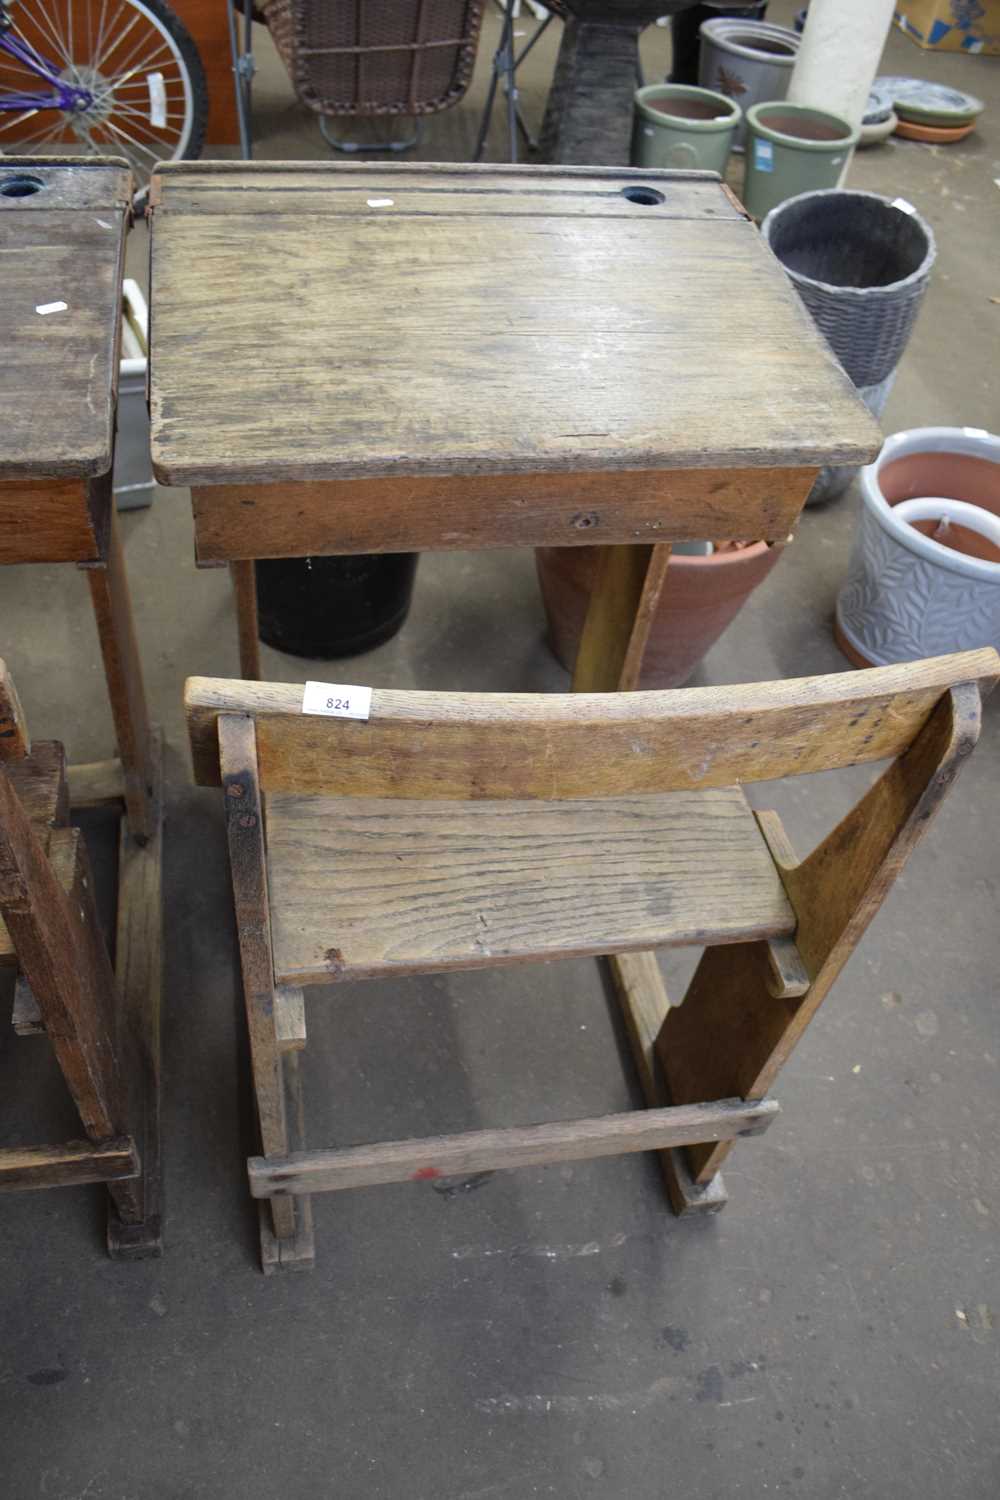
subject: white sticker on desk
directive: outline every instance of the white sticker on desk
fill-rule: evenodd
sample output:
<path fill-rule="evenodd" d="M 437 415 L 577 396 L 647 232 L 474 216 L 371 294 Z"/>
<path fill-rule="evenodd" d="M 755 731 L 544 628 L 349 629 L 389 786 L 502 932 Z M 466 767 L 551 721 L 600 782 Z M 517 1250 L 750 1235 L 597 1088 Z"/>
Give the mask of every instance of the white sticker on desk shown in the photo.
<path fill-rule="evenodd" d="M 367 720 L 370 716 L 372 689 L 365 686 L 334 684 L 311 681 L 306 682 L 303 695 L 302 712 L 308 714 Z"/>
<path fill-rule="evenodd" d="M 44 316 L 68 310 L 68 305 L 64 300 L 59 300 L 48 303 L 36 305 L 35 310 L 37 314 Z"/>
<path fill-rule="evenodd" d="M 155 128 L 165 128 L 167 122 L 166 99 L 164 76 L 159 72 L 152 72 L 147 75 L 147 82 L 149 97 L 149 115 L 151 125 Z"/>

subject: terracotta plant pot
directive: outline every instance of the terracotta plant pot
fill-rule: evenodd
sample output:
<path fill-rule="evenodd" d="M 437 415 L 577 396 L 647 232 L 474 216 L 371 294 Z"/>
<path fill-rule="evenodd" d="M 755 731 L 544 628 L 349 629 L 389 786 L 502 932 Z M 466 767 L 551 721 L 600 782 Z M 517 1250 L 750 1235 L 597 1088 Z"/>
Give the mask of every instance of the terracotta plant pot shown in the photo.
<path fill-rule="evenodd" d="M 953 524 L 946 543 L 935 539 L 935 520 L 908 520 L 895 512 L 902 502 L 927 497 L 960 501 L 1000 518 L 1000 438 L 977 429 L 923 428 L 890 436 L 877 462 L 862 471 L 862 508 L 846 581 L 838 597 L 835 628 L 838 645 L 856 666 L 880 665 L 991 645 L 1000 647 L 1000 562 L 996 545 L 978 528 Z"/>
<path fill-rule="evenodd" d="M 659 609 L 654 617 L 639 685 L 646 689 L 677 687 L 687 681 L 701 660 L 777 562 L 785 544 L 757 542 L 739 550 L 719 551 L 707 556 L 671 555 Z M 596 548 L 541 548 L 536 550 L 537 571 L 548 622 L 548 641 L 554 655 L 567 670 L 572 670 L 589 601 L 597 560 Z"/>

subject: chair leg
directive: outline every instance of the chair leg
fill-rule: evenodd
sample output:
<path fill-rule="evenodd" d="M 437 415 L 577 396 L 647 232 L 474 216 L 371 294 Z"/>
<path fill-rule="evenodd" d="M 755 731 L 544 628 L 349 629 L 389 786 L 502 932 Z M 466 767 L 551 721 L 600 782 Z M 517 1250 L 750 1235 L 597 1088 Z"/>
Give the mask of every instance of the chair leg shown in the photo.
<path fill-rule="evenodd" d="M 287 1270 L 310 1270 L 314 1267 L 315 1255 L 311 1195 L 296 1195 L 259 1203 L 260 1224 L 261 1264 L 265 1275 Z M 305 1150 L 304 1104 L 298 1053 L 290 1050 L 281 1059 L 287 1135 L 293 1152 Z M 292 1204 L 294 1213 L 294 1230 L 291 1236 L 280 1238 L 275 1232 L 271 1209 L 275 1201 Z"/>
<path fill-rule="evenodd" d="M 297 1127 L 302 1118 L 297 1066 L 283 1067 L 281 1046 L 277 1028 L 262 807 L 257 769 L 255 726 L 251 717 L 242 715 L 220 715 L 218 723 L 220 755 L 235 909 L 254 1086 L 263 1156 L 286 1156 L 290 1142 L 290 1120 Z M 305 1235 L 308 1207 L 297 1212 L 295 1199 L 287 1194 L 270 1201 L 270 1224 L 262 1227 L 262 1255 L 265 1272 L 286 1265 L 286 1255 L 297 1264 L 312 1263 L 311 1218 Z M 286 1076 L 290 1082 L 293 1096 L 291 1111 L 286 1100 Z M 271 1240 L 281 1242 L 277 1252 Z"/>

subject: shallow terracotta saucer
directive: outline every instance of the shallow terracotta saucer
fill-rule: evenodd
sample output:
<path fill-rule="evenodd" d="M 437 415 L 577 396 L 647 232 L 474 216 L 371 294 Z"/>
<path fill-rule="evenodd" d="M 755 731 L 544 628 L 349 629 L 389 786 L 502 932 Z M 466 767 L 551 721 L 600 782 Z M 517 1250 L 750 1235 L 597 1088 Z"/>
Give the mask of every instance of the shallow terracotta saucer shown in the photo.
<path fill-rule="evenodd" d="M 926 125 L 899 119 L 895 129 L 895 134 L 906 139 L 929 144 L 950 144 L 961 140 L 970 134 L 975 128 L 975 120 L 958 127 L 941 127 Z"/>

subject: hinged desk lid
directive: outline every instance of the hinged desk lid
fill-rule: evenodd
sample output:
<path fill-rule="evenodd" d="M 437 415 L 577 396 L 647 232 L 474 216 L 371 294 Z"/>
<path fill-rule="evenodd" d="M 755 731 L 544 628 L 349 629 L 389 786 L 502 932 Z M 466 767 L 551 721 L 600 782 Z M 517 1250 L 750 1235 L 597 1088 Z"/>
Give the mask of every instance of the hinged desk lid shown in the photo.
<path fill-rule="evenodd" d="M 114 405 L 117 382 L 123 245 L 132 185 L 127 164 L 113 159 L 12 157 L 0 159 L 0 326 L 4 353 L 0 365 L 0 480 L 96 476 L 111 468 Z"/>
<path fill-rule="evenodd" d="M 605 472 L 625 469 L 819 465 L 867 461 L 879 448 L 879 431 L 813 325 L 777 261 L 722 183 L 712 174 L 600 169 L 361 164 L 177 163 L 162 167 L 153 179 L 151 387 L 154 465 L 165 482 L 204 484 L 426 474 Z"/>

